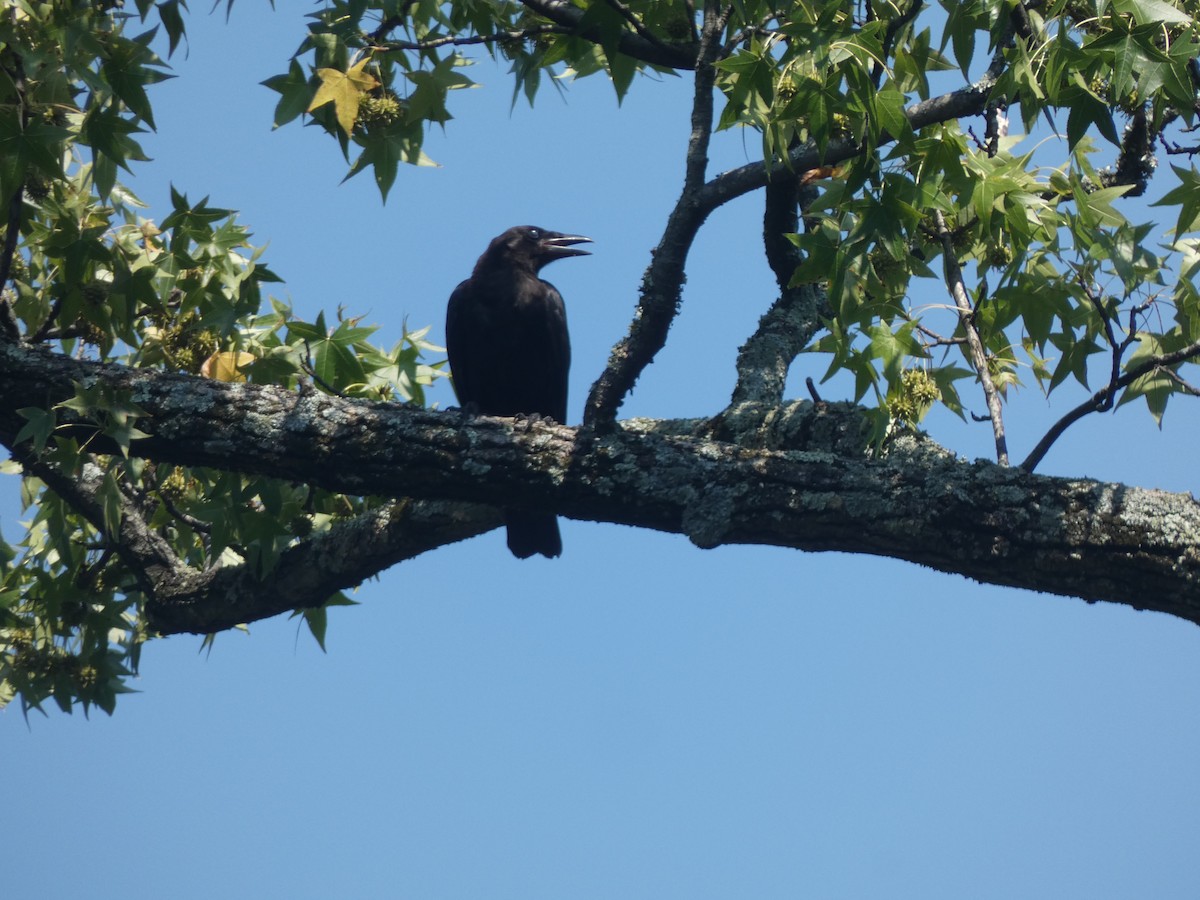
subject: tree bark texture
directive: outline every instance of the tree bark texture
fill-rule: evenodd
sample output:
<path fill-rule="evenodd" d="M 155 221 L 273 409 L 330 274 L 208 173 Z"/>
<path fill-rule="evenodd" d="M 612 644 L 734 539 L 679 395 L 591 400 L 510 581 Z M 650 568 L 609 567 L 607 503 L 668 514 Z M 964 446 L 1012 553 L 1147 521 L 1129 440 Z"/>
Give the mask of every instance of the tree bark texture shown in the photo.
<path fill-rule="evenodd" d="M 135 424 L 149 437 L 132 441 L 129 454 L 162 462 L 269 476 L 349 494 L 410 498 L 363 519 L 358 534 L 327 554 L 308 552 L 293 576 L 310 584 L 325 575 L 329 590 L 350 586 L 406 557 L 498 526 L 493 507 L 527 507 L 578 519 L 609 522 L 684 534 L 700 548 L 740 542 L 889 556 L 985 582 L 1157 610 L 1200 624 L 1200 504 L 1190 496 L 1089 480 L 1044 476 L 957 457 L 920 435 L 901 436 L 881 458 L 866 453 L 862 415 L 849 404 L 739 405 L 706 420 L 625 420 L 614 431 L 586 429 L 350 400 L 309 390 L 294 391 L 74 360 L 26 346 L 0 341 L 0 440 L 10 447 L 25 421 L 16 410 L 33 404 L 46 409 L 74 395 L 75 386 L 102 383 L 146 412 Z M 218 568 L 203 588 L 164 577 L 151 608 L 160 631 L 210 631 L 294 608 L 296 595 L 283 577 L 271 590 L 221 584 Z M 60 407 L 60 425 L 89 433 L 91 426 Z M 91 449 L 116 451 L 97 436 Z"/>

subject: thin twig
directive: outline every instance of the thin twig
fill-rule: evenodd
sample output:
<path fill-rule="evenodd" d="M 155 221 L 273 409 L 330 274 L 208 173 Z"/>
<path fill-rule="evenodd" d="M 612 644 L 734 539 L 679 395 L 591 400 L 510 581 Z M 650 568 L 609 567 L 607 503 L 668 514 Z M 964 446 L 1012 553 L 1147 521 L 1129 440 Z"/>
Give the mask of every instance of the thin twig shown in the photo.
<path fill-rule="evenodd" d="M 165 508 L 171 516 L 184 524 L 192 530 L 206 536 L 210 535 L 212 529 L 211 524 L 197 518 L 179 509 L 166 493 L 159 492 L 157 496 L 162 502 Z"/>
<path fill-rule="evenodd" d="M 619 13 L 633 27 L 637 34 L 650 43 L 655 44 L 668 50 L 670 46 L 665 43 L 653 32 L 644 25 L 641 20 L 629 7 L 619 0 L 606 0 L 607 4 Z"/>
<path fill-rule="evenodd" d="M 409 0 L 402 7 L 399 13 L 388 17 L 383 20 L 375 31 L 370 33 L 369 37 L 372 41 L 377 42 L 381 40 L 383 36 L 393 29 L 403 24 L 412 8 L 418 5 L 419 0 Z"/>
<path fill-rule="evenodd" d="M 519 30 L 497 32 L 486 34 L 463 36 L 448 36 L 420 41 L 391 40 L 377 42 L 380 48 L 388 50 L 425 51 L 445 46 L 462 46 L 497 43 L 506 43 L 522 41 L 548 34 L 570 34 L 573 30 L 565 26 L 554 24 L 543 24 Z"/>
<path fill-rule="evenodd" d="M 997 461 L 1002 466 L 1008 465 L 1008 457 L 1002 407 L 999 394 L 989 372 L 987 356 L 974 321 L 974 312 L 964 284 L 962 272 L 955 254 L 952 235 L 941 212 L 935 211 L 935 220 L 942 245 L 947 285 L 958 309 L 969 348 L 969 354 L 982 386 L 995 438 Z"/>
<path fill-rule="evenodd" d="M 327 383 L 322 377 L 318 375 L 312 362 L 312 358 L 311 347 L 306 337 L 303 341 L 306 353 L 304 358 L 301 362 L 301 369 L 313 379 L 315 383 L 328 393 L 335 396 L 346 398 L 346 394 Z"/>
<path fill-rule="evenodd" d="M 1176 384 L 1179 388 L 1180 392 L 1192 396 L 1196 396 L 1200 397 L 1200 389 L 1181 377 L 1177 372 L 1171 369 L 1165 368 L 1159 371 Z"/>
<path fill-rule="evenodd" d="M 1111 389 L 1119 380 L 1123 358 L 1127 349 L 1137 341 L 1136 332 L 1134 328 L 1137 312 L 1136 308 L 1130 312 L 1130 328 L 1125 340 L 1118 342 L 1113 327 L 1111 317 L 1096 294 L 1090 282 L 1085 279 L 1082 270 L 1078 274 L 1078 280 L 1085 296 L 1094 307 L 1102 322 L 1105 336 L 1111 348 L 1111 360 L 1109 384 Z M 1104 407 L 1095 411 L 1101 412 L 1109 411 L 1114 403 L 1115 389 L 1109 392 Z"/>
<path fill-rule="evenodd" d="M 931 342 L 926 346 L 956 346 L 961 345 L 967 342 L 967 338 L 963 337 L 948 337 L 943 336 L 924 325 L 919 320 L 909 320 L 913 322 L 915 329 L 929 338 Z"/>

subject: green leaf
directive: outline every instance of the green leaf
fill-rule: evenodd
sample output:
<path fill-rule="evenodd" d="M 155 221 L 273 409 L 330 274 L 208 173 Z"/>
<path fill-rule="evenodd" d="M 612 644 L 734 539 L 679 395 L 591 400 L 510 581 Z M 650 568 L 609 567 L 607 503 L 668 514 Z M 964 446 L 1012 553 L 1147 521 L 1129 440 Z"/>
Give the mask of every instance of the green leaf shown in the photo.
<path fill-rule="evenodd" d="M 16 434 L 13 443 L 19 444 L 26 440 L 30 440 L 36 453 L 41 454 L 44 450 L 57 425 L 57 417 L 53 410 L 46 410 L 35 407 L 26 407 L 17 410 L 18 414 L 27 421 Z"/>
<path fill-rule="evenodd" d="M 1182 25 L 1191 25 L 1194 20 L 1183 11 L 1163 0 L 1113 0 L 1113 7 L 1120 12 L 1133 16 L 1134 20 L 1140 25 L 1152 25 L 1163 23 Z"/>
<path fill-rule="evenodd" d="M 885 322 L 877 322 L 866 329 L 870 342 L 873 357 L 883 363 L 885 376 L 889 382 L 897 381 L 909 358 L 926 356 L 925 352 L 919 341 L 914 335 L 916 322 L 907 322 L 894 331 Z"/>
<path fill-rule="evenodd" d="M 1074 149 L 1088 132 L 1089 128 L 1094 125 L 1104 138 L 1116 146 L 1120 146 L 1120 140 L 1109 106 L 1089 91 L 1079 91 L 1072 94 L 1069 104 L 1067 127 L 1068 149 Z"/>
<path fill-rule="evenodd" d="M 1161 428 L 1163 416 L 1170 396 L 1179 390 L 1178 384 L 1160 369 L 1151 369 L 1128 385 L 1117 400 L 1117 407 L 1142 396 L 1156 424 Z M 1137 335 L 1138 344 L 1124 364 L 1123 369 L 1129 371 L 1145 363 L 1151 358 L 1171 352 L 1179 342 L 1178 335 L 1159 335 L 1142 332 Z"/>
<path fill-rule="evenodd" d="M 913 130 L 905 111 L 906 97 L 893 87 L 886 86 L 876 93 L 874 108 L 879 118 L 880 124 L 891 136 L 903 145 L 909 145 L 913 137 Z"/>
<path fill-rule="evenodd" d="M 260 83 L 281 95 L 275 109 L 273 126 L 277 128 L 297 118 L 308 110 L 313 100 L 314 91 L 299 62 L 293 59 L 286 74 L 272 77 Z"/>
<path fill-rule="evenodd" d="M 131 39 L 126 39 L 117 34 L 112 36 L 106 57 L 101 67 L 101 73 L 116 97 L 136 115 L 153 129 L 155 126 L 151 104 L 145 90 L 146 86 L 174 77 L 160 69 L 164 65 L 148 45 L 154 39 L 155 29 Z"/>
<path fill-rule="evenodd" d="M 327 608 L 323 607 L 307 608 L 302 611 L 303 617 L 313 637 L 322 651 L 327 652 L 325 641 L 328 622 Z"/>
<path fill-rule="evenodd" d="M 349 606 L 360 605 L 340 591 L 327 600 L 322 606 L 303 609 L 294 613 L 293 618 L 297 613 L 302 615 L 312 635 L 323 652 L 327 652 L 325 641 L 328 623 L 328 608 L 336 606 Z"/>
<path fill-rule="evenodd" d="M 181 5 L 180 0 L 166 0 L 157 4 L 157 8 L 160 18 L 167 33 L 169 42 L 168 55 L 173 55 L 185 33 L 185 26 L 180 9 Z"/>
<path fill-rule="evenodd" d="M 1172 164 L 1172 169 L 1180 181 L 1179 185 L 1166 193 L 1162 198 L 1149 204 L 1153 206 L 1168 206 L 1177 205 L 1181 208 L 1173 231 L 1177 238 L 1197 227 L 1197 221 L 1200 216 L 1200 174 L 1193 165 L 1188 170 Z"/>

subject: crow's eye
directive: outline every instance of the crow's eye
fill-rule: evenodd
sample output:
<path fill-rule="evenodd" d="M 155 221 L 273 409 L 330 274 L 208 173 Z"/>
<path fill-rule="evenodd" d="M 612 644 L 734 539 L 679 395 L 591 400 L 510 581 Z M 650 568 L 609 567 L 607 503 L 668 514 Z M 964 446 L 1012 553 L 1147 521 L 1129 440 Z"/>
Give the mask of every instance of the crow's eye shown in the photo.
<path fill-rule="evenodd" d="M 531 228 L 527 233 L 527 235 L 530 239 L 535 241 L 540 240 L 541 234 L 539 230 Z"/>

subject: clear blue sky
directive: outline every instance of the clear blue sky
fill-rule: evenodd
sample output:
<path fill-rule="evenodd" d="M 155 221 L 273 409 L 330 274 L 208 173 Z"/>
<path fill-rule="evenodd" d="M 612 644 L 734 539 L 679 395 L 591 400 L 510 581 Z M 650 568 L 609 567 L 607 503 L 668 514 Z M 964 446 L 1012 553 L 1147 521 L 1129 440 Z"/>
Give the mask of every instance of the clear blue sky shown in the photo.
<path fill-rule="evenodd" d="M 190 636 L 149 645 L 135 694 L 122 699 L 115 717 L 0 715 L 6 833 L 0 897 L 11 898 L 632 898 L 1194 898 L 1200 888 L 1200 630 L 1162 615 L 990 587 L 887 560 L 753 547 L 699 551 L 682 538 L 609 525 L 564 522 L 564 558 L 515 562 L 498 531 L 397 567 L 356 593 L 361 606 L 331 612 L 327 656 L 292 621 L 275 620 L 219 637 L 210 655 Z M 454 97 L 456 118 L 426 149 L 445 168 L 403 171 L 385 208 L 367 176 L 344 184 L 337 146 L 310 128 L 269 129 L 275 96 L 257 83 L 280 70 L 303 35 L 302 4 L 241 1 L 231 17 L 192 15 L 189 55 L 174 60 L 179 78 L 152 90 L 159 128 L 133 186 L 162 215 L 169 185 L 239 210 L 302 313 L 342 306 L 381 326 L 380 343 L 398 340 L 403 321 L 441 333 L 445 299 L 493 234 L 523 222 L 593 235 L 595 256 L 556 264 L 548 273 L 568 299 L 575 353 L 572 416 L 630 317 L 641 272 L 681 182 L 689 87 L 681 78 L 637 84 L 621 109 L 603 81 L 573 86 L 564 105 L 549 88 L 536 110 L 510 106 L 504 73 L 479 65 L 483 88 Z M 692 258 L 683 311 L 667 348 L 643 378 L 624 412 L 652 416 L 711 415 L 729 399 L 734 354 L 773 295 L 758 239 L 758 197 L 714 214 Z M 1197 405 L 1176 400 L 1160 433 L 1141 405 L 1077 425 L 1046 460 L 1042 470 L 1194 491 Z M 1020 458 L 1052 418 L 1034 391 L 1010 409 L 1010 445 Z M 971 458 L 989 453 L 987 426 L 932 420 L 934 436 Z M 714 172 L 752 159 L 757 141 L 726 134 L 714 152 Z M 0 520 L 9 534 L 16 527 L 15 478 L 0 483 Z M 795 379 L 824 372 L 825 360 L 803 359 Z"/>

